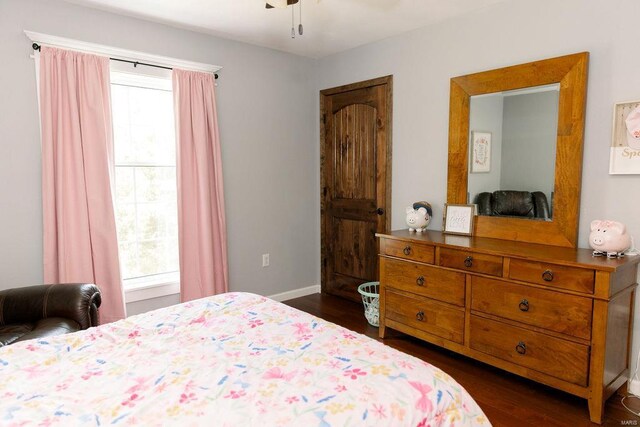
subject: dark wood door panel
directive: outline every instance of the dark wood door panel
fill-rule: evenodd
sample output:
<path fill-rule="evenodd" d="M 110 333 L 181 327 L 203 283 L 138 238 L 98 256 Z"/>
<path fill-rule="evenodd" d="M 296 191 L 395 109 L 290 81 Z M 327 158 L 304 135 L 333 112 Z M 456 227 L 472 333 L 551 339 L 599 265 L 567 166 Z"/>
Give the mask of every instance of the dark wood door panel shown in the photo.
<path fill-rule="evenodd" d="M 388 209 L 390 204 L 391 152 L 391 76 L 374 80 L 321 91 L 321 219 L 322 291 L 358 300 L 357 285 L 378 279 L 378 249 L 375 233 L 388 231 L 390 224 Z"/>
<path fill-rule="evenodd" d="M 335 240 L 333 254 L 334 272 L 360 279 L 362 283 L 376 277 L 376 257 L 370 257 L 369 254 L 376 251 L 375 238 L 375 228 L 371 223 L 367 222 L 339 219 L 334 217 L 334 232 Z"/>
<path fill-rule="evenodd" d="M 360 104 L 346 106 L 335 113 L 332 119 L 333 129 L 333 156 L 334 160 L 333 193 L 333 198 L 352 199 L 363 199 L 376 200 L 376 169 L 375 165 L 377 122 L 377 109 L 372 107 Z"/>
<path fill-rule="evenodd" d="M 333 199 L 327 213 L 332 217 L 344 218 L 349 219 L 367 221 L 377 223 L 378 218 L 377 211 L 377 205 L 376 200 L 365 200 L 343 199 Z M 376 227 L 374 224 L 374 230 Z"/>

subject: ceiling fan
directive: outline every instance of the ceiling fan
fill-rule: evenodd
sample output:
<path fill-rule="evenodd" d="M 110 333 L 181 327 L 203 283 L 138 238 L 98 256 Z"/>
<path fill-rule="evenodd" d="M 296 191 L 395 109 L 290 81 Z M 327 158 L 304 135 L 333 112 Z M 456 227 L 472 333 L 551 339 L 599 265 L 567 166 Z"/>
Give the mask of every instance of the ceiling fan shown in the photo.
<path fill-rule="evenodd" d="M 277 8 L 285 8 L 288 6 L 296 4 L 300 1 L 298 0 L 267 0 L 266 3 L 265 7 L 268 9 Z"/>
<path fill-rule="evenodd" d="M 295 5 L 299 3 L 300 13 L 300 21 L 298 27 L 298 32 L 301 36 L 303 33 L 303 26 L 301 22 L 302 18 L 302 0 L 267 0 L 265 4 L 265 9 L 284 8 Z M 291 37 L 295 39 L 294 14 L 294 10 L 292 6 L 292 20 Z M 317 0 L 318 4 L 321 0 Z"/>

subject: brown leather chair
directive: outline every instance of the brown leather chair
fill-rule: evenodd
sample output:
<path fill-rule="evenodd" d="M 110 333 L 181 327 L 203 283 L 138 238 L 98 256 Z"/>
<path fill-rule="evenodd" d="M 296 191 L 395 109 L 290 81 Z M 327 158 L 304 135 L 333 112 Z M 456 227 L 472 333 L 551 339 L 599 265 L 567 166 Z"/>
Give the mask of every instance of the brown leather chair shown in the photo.
<path fill-rule="evenodd" d="M 546 196 L 543 192 L 514 191 L 508 190 L 502 190 L 491 192 L 483 192 L 476 195 L 474 202 L 478 207 L 478 215 L 523 217 L 543 219 L 547 220 L 550 218 L 549 211 L 549 207 Z"/>
<path fill-rule="evenodd" d="M 98 309 L 101 304 L 101 295 L 97 286 L 93 284 L 66 284 L 39 285 L 19 288 L 14 288 L 0 291 L 0 347 L 21 341 L 68 333 L 99 325 Z"/>

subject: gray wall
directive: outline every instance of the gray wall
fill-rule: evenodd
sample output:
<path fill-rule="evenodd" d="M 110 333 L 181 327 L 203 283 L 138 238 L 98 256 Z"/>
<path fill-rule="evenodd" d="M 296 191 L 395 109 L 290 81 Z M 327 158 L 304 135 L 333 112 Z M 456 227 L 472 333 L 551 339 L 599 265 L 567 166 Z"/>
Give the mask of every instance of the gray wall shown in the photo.
<path fill-rule="evenodd" d="M 615 102 L 640 99 L 640 55 L 629 54 L 637 51 L 637 38 L 633 36 L 640 13 L 640 3 L 636 0 L 562 0 L 510 0 L 425 28 L 321 59 L 318 88 L 331 87 L 387 74 L 394 74 L 393 115 L 393 163 L 392 208 L 394 229 L 404 228 L 402 208 L 417 200 L 428 200 L 434 208 L 434 217 L 429 229 L 441 229 L 441 211 L 446 198 L 449 81 L 451 77 L 588 50 L 590 55 L 579 236 L 579 246 L 588 247 L 589 223 L 595 219 L 616 219 L 626 224 L 630 233 L 640 242 L 640 198 L 631 196 L 640 186 L 640 175 L 609 176 L 608 172 L 612 109 Z M 634 333 L 634 362 L 640 340 L 640 328 L 636 327 Z M 640 301 L 636 306 L 636 325 L 640 325 Z"/>
<path fill-rule="evenodd" d="M 559 91 L 548 91 L 520 95 L 508 96 L 504 98 L 502 165 L 501 188 L 506 190 L 541 191 L 545 193 L 549 202 L 554 188 L 555 154 L 556 150 Z"/>
<path fill-rule="evenodd" d="M 126 304 L 126 315 L 129 316 L 140 314 L 142 313 L 180 303 L 180 299 L 179 294 L 174 294 L 161 297 L 147 299 L 145 300 L 130 302 Z"/>
<path fill-rule="evenodd" d="M 217 89 L 217 99 L 224 174 L 231 290 L 244 290 L 267 295 L 319 284 L 319 181 L 316 125 L 315 61 L 280 52 L 86 8 L 56 0 L 0 0 L 0 130 L 0 289 L 42 282 L 41 162 L 34 71 L 30 43 L 23 33 L 25 29 L 64 37 L 223 66 Z M 261 268 L 261 253 L 270 252 L 271 267 Z M 164 305 L 168 301 L 162 298 L 154 304 Z M 133 308 L 138 313 L 141 304 L 137 302 Z"/>
<path fill-rule="evenodd" d="M 497 95 L 493 96 L 485 96 L 471 97 L 470 102 L 470 112 L 469 127 L 470 131 L 491 132 L 491 168 L 489 172 L 483 173 L 471 173 L 471 159 L 469 159 L 469 175 L 468 185 L 469 203 L 473 203 L 476 195 L 481 192 L 492 192 L 501 189 L 500 185 L 501 177 L 502 148 L 503 108 L 503 99 L 502 95 Z"/>

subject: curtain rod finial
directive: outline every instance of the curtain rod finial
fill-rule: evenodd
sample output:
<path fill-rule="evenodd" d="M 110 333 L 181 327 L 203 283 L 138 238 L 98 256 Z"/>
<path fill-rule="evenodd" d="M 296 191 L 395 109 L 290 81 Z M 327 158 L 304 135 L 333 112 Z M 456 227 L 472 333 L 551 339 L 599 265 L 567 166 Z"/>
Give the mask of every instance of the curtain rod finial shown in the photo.
<path fill-rule="evenodd" d="M 40 45 L 34 42 L 32 45 L 32 48 L 35 50 L 40 51 L 41 47 Z"/>

